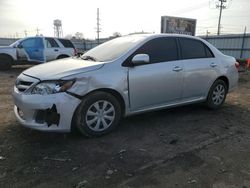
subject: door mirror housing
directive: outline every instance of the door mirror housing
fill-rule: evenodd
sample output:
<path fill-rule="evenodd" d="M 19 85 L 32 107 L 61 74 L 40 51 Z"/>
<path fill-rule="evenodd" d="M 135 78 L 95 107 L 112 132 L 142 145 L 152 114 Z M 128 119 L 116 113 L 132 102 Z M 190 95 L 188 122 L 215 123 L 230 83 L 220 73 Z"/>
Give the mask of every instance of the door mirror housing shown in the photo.
<path fill-rule="evenodd" d="M 132 59 L 133 66 L 134 65 L 148 64 L 150 61 L 149 55 L 147 54 L 139 54 L 135 55 Z"/>

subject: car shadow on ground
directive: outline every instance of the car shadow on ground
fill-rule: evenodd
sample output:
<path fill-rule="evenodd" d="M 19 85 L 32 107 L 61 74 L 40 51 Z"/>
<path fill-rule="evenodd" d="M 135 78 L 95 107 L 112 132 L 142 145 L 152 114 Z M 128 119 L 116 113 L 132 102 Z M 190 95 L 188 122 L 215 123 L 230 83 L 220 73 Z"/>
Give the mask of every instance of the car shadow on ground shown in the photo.
<path fill-rule="evenodd" d="M 78 133 L 60 133 L 42 132 L 23 127 L 17 122 L 2 131 L 3 136 L 5 131 L 10 137 L 11 133 L 15 134 L 15 139 L 19 138 L 20 140 L 24 140 L 31 143 L 40 142 L 46 145 L 47 144 L 51 145 L 55 144 L 57 145 L 61 143 L 64 144 L 67 142 L 94 142 L 100 140 L 108 140 L 112 141 L 113 138 L 118 137 L 120 138 L 125 137 L 132 137 L 145 136 L 150 133 L 155 132 L 162 134 L 166 134 L 177 133 L 182 130 L 191 131 L 195 129 L 221 128 L 221 127 L 226 129 L 232 125 L 232 120 L 228 121 L 232 116 L 236 117 L 235 121 L 239 121 L 246 111 L 246 109 L 237 105 L 226 104 L 220 109 L 215 111 L 207 109 L 204 105 L 200 104 L 195 104 L 186 106 L 145 113 L 124 118 L 121 121 L 117 128 L 111 133 L 98 138 L 87 138 L 83 136 Z"/>

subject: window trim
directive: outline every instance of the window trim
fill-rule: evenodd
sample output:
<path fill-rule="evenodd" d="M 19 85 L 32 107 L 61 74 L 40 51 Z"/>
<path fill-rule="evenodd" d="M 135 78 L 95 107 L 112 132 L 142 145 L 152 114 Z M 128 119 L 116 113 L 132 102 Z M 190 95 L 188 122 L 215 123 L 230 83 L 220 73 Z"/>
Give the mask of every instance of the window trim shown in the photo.
<path fill-rule="evenodd" d="M 135 49 L 123 62 L 122 65 L 124 67 L 133 67 L 145 65 L 149 65 L 161 63 L 165 63 L 168 62 L 181 60 L 181 56 L 179 48 L 178 41 L 177 37 L 173 36 L 161 36 L 163 37 L 159 37 L 153 38 L 149 40 L 148 40 Z M 137 54 L 135 54 L 137 50 L 141 48 L 142 46 L 151 41 L 156 39 L 160 39 L 161 38 L 174 38 L 176 46 L 177 54 L 177 59 L 175 60 L 161 62 L 147 63 L 143 63 L 135 65 L 131 63 L 132 58 L 136 55 Z"/>

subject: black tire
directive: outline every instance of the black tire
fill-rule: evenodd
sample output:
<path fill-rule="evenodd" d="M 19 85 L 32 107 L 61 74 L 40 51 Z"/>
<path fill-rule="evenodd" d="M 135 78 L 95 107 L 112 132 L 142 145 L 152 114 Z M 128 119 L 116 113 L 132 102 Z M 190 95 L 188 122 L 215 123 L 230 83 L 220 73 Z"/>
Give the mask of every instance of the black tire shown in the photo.
<path fill-rule="evenodd" d="M 226 98 L 227 93 L 228 89 L 226 83 L 222 80 L 219 79 L 214 82 L 209 91 L 206 103 L 206 106 L 210 109 L 215 110 L 221 107 L 223 104 Z M 214 93 L 219 93 L 216 91 L 220 91 L 219 94 L 220 92 L 219 96 Z M 219 89 L 220 88 L 222 89 Z"/>
<path fill-rule="evenodd" d="M 12 59 L 10 57 L 3 55 L 4 56 L 0 56 L 0 70 L 10 70 L 11 68 L 12 63 Z"/>
<path fill-rule="evenodd" d="M 100 91 L 92 94 L 91 94 L 83 99 L 76 112 L 76 120 L 75 125 L 78 131 L 82 134 L 88 137 L 96 137 L 101 136 L 110 132 L 117 126 L 121 117 L 121 106 L 117 98 L 110 94 L 105 92 Z M 98 115 L 87 115 L 91 112 L 98 113 Z M 108 116 L 109 117 L 113 117 L 112 121 L 104 118 Z M 97 105 L 102 112 L 98 111 L 95 105 Z M 105 113 L 109 111 L 111 108 L 112 112 L 105 114 Z M 110 124 L 105 128 L 104 124 Z M 94 121 L 90 126 L 90 122 L 91 122 Z M 92 130 L 94 129 L 100 129 L 98 130 Z M 94 119 L 97 118 L 96 122 Z M 105 106 L 104 108 L 104 104 L 105 102 Z M 104 110 L 107 109 L 107 111 Z M 105 121 L 104 123 L 102 122 Z M 98 123 L 99 120 L 99 124 Z"/>

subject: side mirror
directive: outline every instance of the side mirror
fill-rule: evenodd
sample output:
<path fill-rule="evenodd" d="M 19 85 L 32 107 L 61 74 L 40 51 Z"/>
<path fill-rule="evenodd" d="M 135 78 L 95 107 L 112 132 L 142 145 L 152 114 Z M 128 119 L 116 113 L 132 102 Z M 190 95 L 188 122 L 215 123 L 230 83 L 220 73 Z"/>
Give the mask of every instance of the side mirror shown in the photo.
<path fill-rule="evenodd" d="M 18 44 L 17 47 L 18 48 L 23 48 L 22 44 Z"/>
<path fill-rule="evenodd" d="M 146 64 L 150 62 L 149 59 L 150 61 L 149 55 L 145 54 L 139 54 L 135 55 L 132 59 L 132 63 L 135 65 L 137 65 Z"/>

